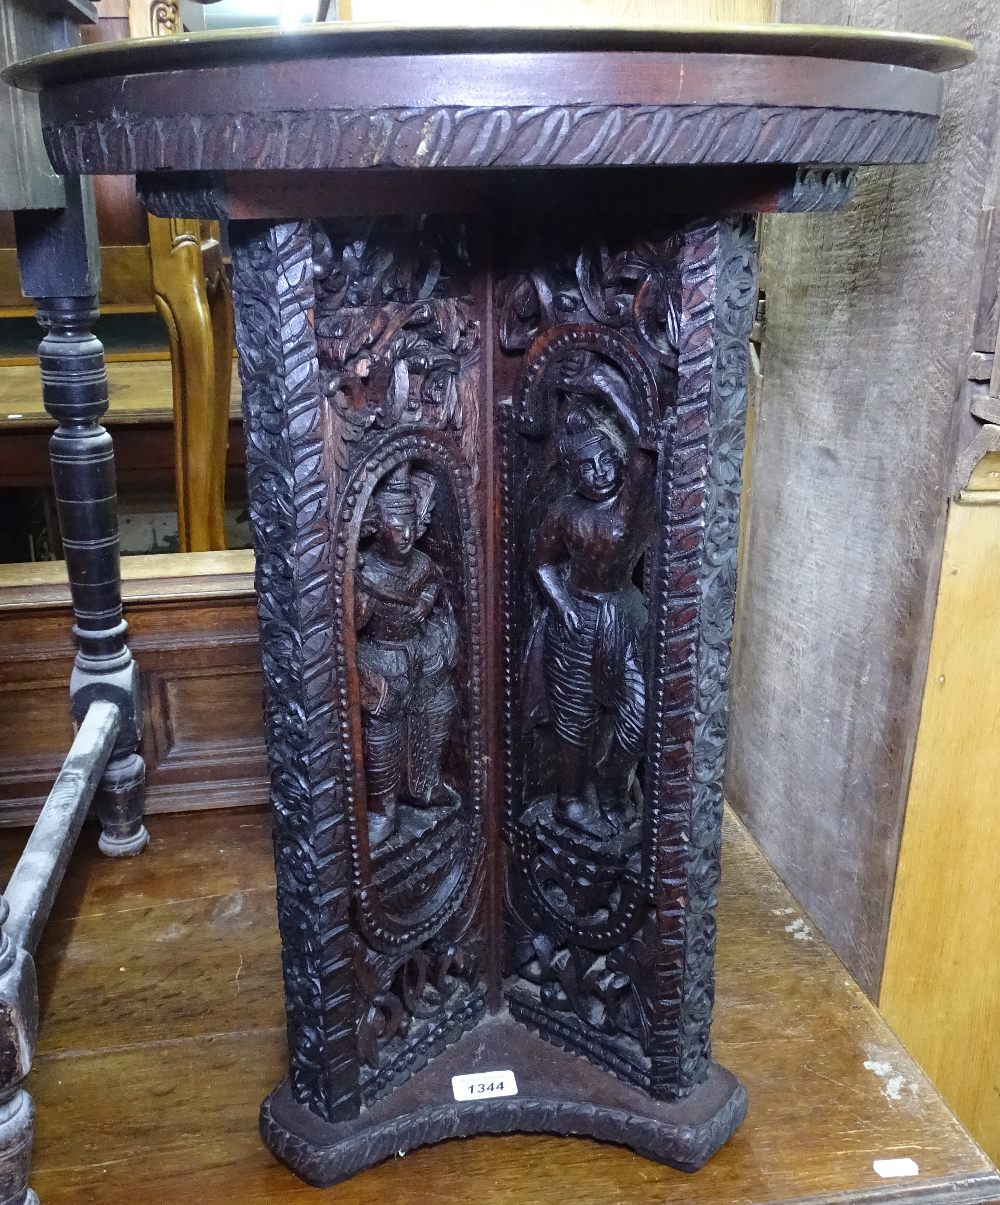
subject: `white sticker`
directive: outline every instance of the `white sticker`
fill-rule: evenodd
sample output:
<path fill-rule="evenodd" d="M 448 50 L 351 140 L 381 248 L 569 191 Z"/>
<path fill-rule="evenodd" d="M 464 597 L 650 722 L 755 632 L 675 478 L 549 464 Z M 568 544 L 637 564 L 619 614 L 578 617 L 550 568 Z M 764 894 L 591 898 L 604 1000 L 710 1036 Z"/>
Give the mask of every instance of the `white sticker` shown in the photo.
<path fill-rule="evenodd" d="M 498 1070 L 453 1076 L 451 1081 L 455 1101 L 466 1101 L 517 1095 L 518 1090 L 514 1073 L 509 1070 Z"/>
<path fill-rule="evenodd" d="M 919 1166 L 912 1158 L 893 1158 L 891 1159 L 881 1159 L 873 1161 L 873 1170 L 882 1178 L 910 1177 L 919 1175 Z"/>

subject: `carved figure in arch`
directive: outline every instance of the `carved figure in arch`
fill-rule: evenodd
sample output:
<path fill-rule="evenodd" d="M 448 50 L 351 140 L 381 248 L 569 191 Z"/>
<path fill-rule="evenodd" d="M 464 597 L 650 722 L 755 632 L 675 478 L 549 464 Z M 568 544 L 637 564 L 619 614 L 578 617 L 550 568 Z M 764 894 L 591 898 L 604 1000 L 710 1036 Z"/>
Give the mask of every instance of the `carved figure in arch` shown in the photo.
<path fill-rule="evenodd" d="M 555 816 L 586 832 L 601 834 L 621 829 L 628 819 L 630 791 L 645 744 L 646 690 L 644 659 L 646 606 L 632 578 L 652 535 L 652 486 L 656 458 L 638 443 L 639 430 L 625 378 L 601 361 L 580 366 L 562 381 L 556 418 L 558 454 L 572 488 L 552 504 L 542 522 L 530 564 L 547 605 L 534 630 L 528 660 L 541 661 L 541 679 L 557 745 Z M 608 407 L 630 433 L 628 443 Z"/>
<path fill-rule="evenodd" d="M 414 546 L 429 526 L 435 490 L 435 478 L 404 463 L 389 473 L 372 494 L 361 533 L 370 540 L 359 555 L 355 578 L 355 622 L 358 635 L 357 656 L 363 718 L 363 747 L 366 776 L 369 838 L 373 847 L 396 832 L 398 804 L 431 807 L 458 803 L 459 796 L 442 778 L 442 761 L 458 702 L 453 676 L 458 657 L 457 626 L 440 569 L 428 555 Z"/>

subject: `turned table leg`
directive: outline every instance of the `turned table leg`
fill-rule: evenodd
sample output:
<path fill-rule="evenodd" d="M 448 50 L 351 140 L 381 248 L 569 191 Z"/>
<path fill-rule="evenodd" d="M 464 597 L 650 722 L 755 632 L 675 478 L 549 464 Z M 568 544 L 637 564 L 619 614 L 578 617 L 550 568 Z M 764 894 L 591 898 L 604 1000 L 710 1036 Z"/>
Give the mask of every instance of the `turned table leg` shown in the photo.
<path fill-rule="evenodd" d="M 38 1026 L 38 1006 L 34 967 L 30 954 L 17 946 L 4 930 L 10 912 L 6 900 L 0 895 L 0 1000 L 4 1005 L 0 1017 L 0 1063 L 3 1069 L 0 1078 L 0 1205 L 38 1205 L 38 1197 L 28 1185 L 31 1165 L 35 1112 L 33 1100 L 21 1083 L 29 1069 Z"/>
<path fill-rule="evenodd" d="M 70 687 L 74 719 L 80 724 L 91 704 L 100 699 L 118 706 L 123 718 L 115 746 L 95 800 L 95 809 L 102 826 L 101 850 L 109 856 L 128 856 L 141 852 L 149 838 L 143 823 L 144 762 L 138 753 L 142 719 L 138 670 L 126 642 L 127 626 L 122 615 L 117 504 L 112 439 L 99 422 L 108 407 L 108 387 L 103 348 L 91 329 L 97 317 L 98 274 L 92 200 L 85 182 L 71 178 L 66 180 L 67 206 L 61 210 L 19 212 L 15 218 L 22 291 L 36 300 L 37 319 L 46 332 L 39 349 L 44 406 L 58 424 L 49 445 L 58 515 L 74 611 L 78 649 Z"/>
<path fill-rule="evenodd" d="M 127 625 L 122 616 L 117 508 L 112 439 L 98 421 L 106 410 L 108 396 L 103 347 L 89 329 L 97 316 L 96 297 L 40 298 L 37 303 L 38 320 L 47 332 L 39 347 L 44 405 L 59 424 L 49 443 L 57 508 L 75 615 L 74 631 L 79 645 L 70 686 L 74 716 L 79 724 L 92 702 L 101 699 L 118 704 L 123 716 L 122 728 L 93 804 L 102 827 L 100 849 L 110 857 L 129 856 L 140 852 L 149 840 L 143 821 L 144 762 L 137 752 L 141 733 L 138 670 L 126 642 Z"/>

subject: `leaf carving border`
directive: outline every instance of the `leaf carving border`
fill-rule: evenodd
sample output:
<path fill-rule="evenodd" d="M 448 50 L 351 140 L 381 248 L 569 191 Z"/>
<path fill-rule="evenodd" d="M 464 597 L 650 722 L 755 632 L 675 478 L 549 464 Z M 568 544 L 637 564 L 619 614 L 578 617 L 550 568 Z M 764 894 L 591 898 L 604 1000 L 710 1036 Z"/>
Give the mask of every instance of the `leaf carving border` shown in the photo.
<path fill-rule="evenodd" d="M 128 115 L 44 125 L 45 145 L 58 173 L 88 172 L 98 160 L 105 171 L 134 172 L 221 170 L 311 170 L 361 168 L 490 168 L 762 163 L 825 163 L 858 164 L 923 162 L 931 154 L 938 118 L 927 114 L 863 109 L 830 109 L 804 106 L 770 107 L 747 105 L 570 105 L 529 108 L 435 106 L 375 109 L 327 109 L 170 116 Z"/>
<path fill-rule="evenodd" d="M 323 407 L 312 315 L 314 296 L 311 226 L 306 221 L 241 232 L 233 241 L 235 312 L 247 434 L 247 460 L 256 560 L 256 575 L 276 855 L 278 918 L 282 936 L 292 1087 L 295 1098 L 327 1121 L 352 1112 L 357 1086 L 353 970 L 354 947 L 349 921 L 349 848 L 343 839 L 345 802 L 337 758 L 333 644 L 329 587 L 334 557 L 329 524 L 329 478 L 324 450 Z"/>
<path fill-rule="evenodd" d="M 752 218 L 734 218 L 718 224 L 715 265 L 714 344 L 709 398 L 710 430 L 701 572 L 692 788 L 686 887 L 688 903 L 684 946 L 684 993 L 680 1010 L 679 1078 L 682 1086 L 691 1087 L 704 1072 L 711 1055 L 711 1024 L 714 1001 L 717 890 L 720 877 L 724 769 L 726 759 L 732 636 L 735 613 L 737 559 L 742 482 L 741 471 L 745 441 L 750 338 L 757 296 L 757 257 Z"/>
<path fill-rule="evenodd" d="M 720 866 L 723 784 L 727 735 L 728 700 L 750 335 L 756 298 L 756 256 L 752 219 L 736 218 L 686 230 L 682 255 L 682 312 L 677 399 L 666 466 L 668 548 L 673 550 L 661 567 L 661 598 L 666 600 L 658 617 L 657 656 L 663 677 L 655 711 L 659 813 L 654 820 L 659 860 L 655 890 L 657 933 L 653 1007 L 656 1020 L 652 1062 L 652 1091 L 667 1098 L 687 1095 L 704 1076 L 711 1056 L 710 1031 L 714 999 L 715 909 Z"/>

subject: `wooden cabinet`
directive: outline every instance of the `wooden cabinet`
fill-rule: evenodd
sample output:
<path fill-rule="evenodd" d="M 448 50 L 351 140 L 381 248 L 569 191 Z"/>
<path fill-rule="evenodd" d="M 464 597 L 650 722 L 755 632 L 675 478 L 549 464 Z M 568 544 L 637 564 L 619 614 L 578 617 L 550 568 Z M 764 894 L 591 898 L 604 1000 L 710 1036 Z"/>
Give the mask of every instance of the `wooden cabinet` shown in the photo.
<path fill-rule="evenodd" d="M 141 749 L 148 771 L 147 812 L 263 804 L 267 799 L 267 776 L 262 736 L 260 675 L 255 602 L 252 586 L 252 552 L 124 558 L 124 594 L 132 648 L 141 665 L 145 727 Z M 0 824 L 22 822 L 38 813 L 73 734 L 65 692 L 73 655 L 68 591 L 61 562 L 4 571 L 6 585 L 0 579 L 0 729 L 6 734 L 0 754 Z"/>

